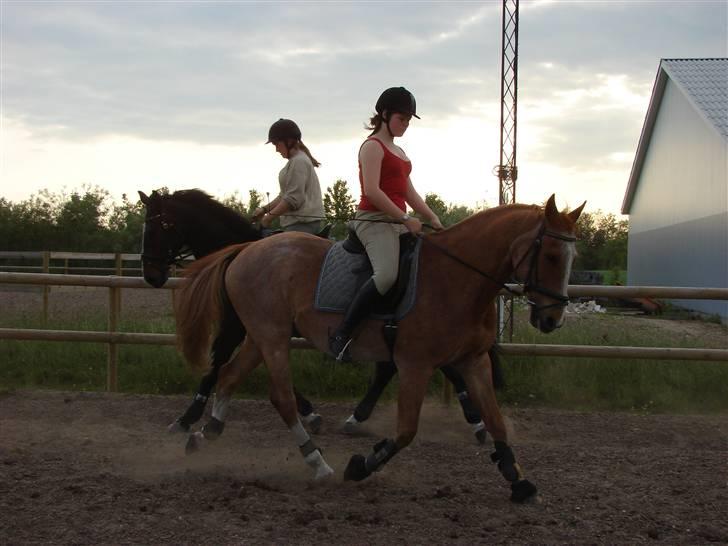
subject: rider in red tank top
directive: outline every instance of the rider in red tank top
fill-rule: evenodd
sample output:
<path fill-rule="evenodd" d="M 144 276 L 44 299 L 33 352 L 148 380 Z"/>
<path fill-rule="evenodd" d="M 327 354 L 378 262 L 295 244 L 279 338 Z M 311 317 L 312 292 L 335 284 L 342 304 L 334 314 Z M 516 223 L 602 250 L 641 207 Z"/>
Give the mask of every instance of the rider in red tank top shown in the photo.
<path fill-rule="evenodd" d="M 358 290 L 346 311 L 342 322 L 329 340 L 330 352 L 340 361 L 351 361 L 349 348 L 354 330 L 369 314 L 381 297 L 391 289 L 397 279 L 399 264 L 399 236 L 407 231 L 417 234 L 423 228 L 420 220 L 407 214 L 407 204 L 436 229 L 443 229 L 440 221 L 414 188 L 409 177 L 412 166 L 403 151 L 394 144 L 394 138 L 403 136 L 407 129 L 411 118 L 417 116 L 414 96 L 404 87 L 394 87 L 383 91 L 375 106 L 376 115 L 370 119 L 372 132 L 359 151 L 359 176 L 362 192 L 361 200 L 355 217 L 351 224 L 358 237 L 364 245 L 372 267 L 373 274 Z"/>
<path fill-rule="evenodd" d="M 389 199 L 404 212 L 406 212 L 406 198 L 408 185 L 408 181 L 412 168 L 411 162 L 403 159 L 392 153 L 377 137 L 371 137 L 366 141 L 375 141 L 380 144 L 384 152 L 384 156 L 381 163 L 380 180 L 379 186 Z M 361 198 L 358 209 L 372 211 L 380 210 L 370 202 L 365 193 L 362 175 L 361 162 L 359 162 L 359 178 L 361 189 Z"/>

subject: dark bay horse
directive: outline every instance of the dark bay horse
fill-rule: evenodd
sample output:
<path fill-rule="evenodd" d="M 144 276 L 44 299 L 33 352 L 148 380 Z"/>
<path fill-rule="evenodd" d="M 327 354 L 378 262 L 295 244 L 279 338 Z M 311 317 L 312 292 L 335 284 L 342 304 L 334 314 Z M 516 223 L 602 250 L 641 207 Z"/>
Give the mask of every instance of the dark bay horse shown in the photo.
<path fill-rule="evenodd" d="M 568 280 L 575 253 L 575 225 L 584 205 L 570 213 L 558 212 L 553 195 L 544 206 L 508 205 L 480 212 L 442 232 L 424 236 L 415 308 L 400 323 L 394 358 L 400 377 L 398 399 L 396 438 L 379 441 L 368 456 L 353 455 L 344 472 L 344 479 L 360 481 L 381 468 L 415 437 L 427 385 L 434 370 L 445 364 L 453 366 L 465 379 L 471 399 L 482 416 L 494 440 L 495 451 L 490 457 L 512 488 L 511 500 L 521 502 L 536 494 L 536 487 L 524 478 L 508 440 L 508 434 L 495 396 L 488 350 L 495 341 L 493 302 L 502 285 L 512 277 L 521 282 L 531 308 L 530 324 L 546 333 L 562 326 Z M 176 310 L 178 344 L 188 362 L 197 369 L 207 369 L 210 342 L 228 300 L 246 330 L 238 358 L 222 367 L 214 412 L 224 419 L 230 397 L 238 383 L 264 360 L 270 376 L 270 399 L 285 422 L 317 479 L 333 473 L 297 416 L 289 365 L 290 333 L 294 327 L 320 351 L 328 351 L 328 335 L 341 318 L 314 310 L 314 291 L 324 256 L 331 243 L 305 234 L 289 233 L 256 242 L 233 246 L 195 262 L 188 270 L 188 281 L 178 295 Z M 390 351 L 380 331 L 382 322 L 368 319 L 358 333 L 351 349 L 355 361 L 386 360 Z"/>
<path fill-rule="evenodd" d="M 156 288 L 162 287 L 168 281 L 171 266 L 185 256 L 203 257 L 232 244 L 262 239 L 261 231 L 240 214 L 220 203 L 201 190 L 193 189 L 166 194 L 154 191 L 148 196 L 139 190 L 139 196 L 146 209 L 141 255 L 142 259 L 143 275 L 147 283 Z M 212 348 L 210 370 L 203 378 L 191 404 L 183 415 L 177 418 L 168 428 L 171 432 L 185 432 L 202 417 L 208 399 L 217 381 L 220 366 L 229 360 L 234 350 L 242 341 L 237 317 L 232 314 L 223 318 L 224 325 Z M 322 420 L 310 402 L 299 392 L 295 391 L 298 411 L 314 433 L 319 431 Z M 221 434 L 221 427 L 213 420 L 208 428 L 208 435 Z"/>
<path fill-rule="evenodd" d="M 146 209 L 142 247 L 143 276 L 150 285 L 159 288 L 169 279 L 170 267 L 186 254 L 199 259 L 227 246 L 261 239 L 261 232 L 239 213 L 215 200 L 200 189 L 175 191 L 172 195 L 154 191 L 148 196 L 140 191 L 139 196 Z M 224 325 L 212 348 L 212 365 L 203 378 L 192 402 L 184 414 L 177 418 L 169 427 L 170 431 L 185 432 L 202 417 L 208 399 L 217 381 L 220 366 L 228 360 L 243 338 L 236 315 L 232 313 L 221 320 Z M 396 372 L 396 367 L 389 361 L 376 362 L 375 373 L 365 395 L 345 424 L 345 430 L 351 431 L 369 418 L 380 396 Z M 478 441 L 483 444 L 486 436 L 484 424 L 470 402 L 463 378 L 454 370 L 445 366 L 442 371 L 454 386 L 466 419 L 471 426 Z M 294 389 L 298 410 L 308 427 L 315 433 L 319 430 L 322 420 L 311 404 L 301 393 Z M 207 436 L 214 439 L 222 432 L 223 424 L 212 418 L 205 427 Z"/>

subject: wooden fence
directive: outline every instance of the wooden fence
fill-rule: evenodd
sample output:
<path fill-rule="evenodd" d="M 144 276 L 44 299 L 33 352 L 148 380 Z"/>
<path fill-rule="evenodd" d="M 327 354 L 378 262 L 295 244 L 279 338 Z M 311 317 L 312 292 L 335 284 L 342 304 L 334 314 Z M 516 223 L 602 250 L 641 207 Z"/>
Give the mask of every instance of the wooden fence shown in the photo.
<path fill-rule="evenodd" d="M 49 286 L 109 287 L 108 330 L 103 332 L 45 330 L 0 328 L 0 339 L 87 342 L 104 343 L 108 345 L 107 369 L 107 389 L 114 392 L 118 386 L 118 344 L 131 344 L 175 345 L 174 334 L 132 333 L 118 331 L 118 323 L 122 288 L 138 288 L 153 289 L 140 277 L 42 274 L 0 272 L 0 283 Z M 666 360 L 723 361 L 728 362 L 728 349 L 641 347 L 627 347 L 506 343 L 500 345 L 503 354 L 512 355 L 605 358 L 632 358 Z M 629 286 L 568 285 L 568 295 L 572 298 L 585 297 L 633 298 L 638 297 L 690 299 L 728 300 L 728 288 Z M 290 343 L 293 348 L 308 349 L 313 348 L 306 340 L 293 338 Z M 178 289 L 185 279 L 170 278 L 163 289 Z M 519 290 L 519 285 L 509 285 L 510 289 Z"/>

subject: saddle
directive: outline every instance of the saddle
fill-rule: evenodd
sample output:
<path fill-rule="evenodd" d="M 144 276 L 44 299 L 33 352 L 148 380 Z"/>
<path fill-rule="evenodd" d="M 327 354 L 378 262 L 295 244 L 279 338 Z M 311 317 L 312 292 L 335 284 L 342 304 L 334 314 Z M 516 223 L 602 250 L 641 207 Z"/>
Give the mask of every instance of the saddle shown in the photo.
<path fill-rule="evenodd" d="M 314 299 L 314 308 L 322 311 L 344 313 L 360 286 L 372 276 L 373 271 L 364 247 L 354 231 L 350 229 L 346 240 L 334 244 L 326 254 L 319 276 Z M 411 234 L 407 233 L 400 236 L 399 274 L 397 282 L 381 299 L 370 316 L 375 319 L 381 320 L 400 321 L 413 307 L 415 302 L 419 253 L 422 243 L 421 239 Z"/>

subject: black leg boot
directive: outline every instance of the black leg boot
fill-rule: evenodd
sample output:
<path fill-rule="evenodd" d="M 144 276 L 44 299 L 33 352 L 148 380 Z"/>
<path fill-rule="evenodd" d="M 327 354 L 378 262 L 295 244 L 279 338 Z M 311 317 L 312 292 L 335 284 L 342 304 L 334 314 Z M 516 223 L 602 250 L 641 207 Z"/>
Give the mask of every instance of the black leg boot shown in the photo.
<path fill-rule="evenodd" d="M 339 327 L 329 339 L 329 344 L 330 352 L 335 356 L 338 361 L 347 362 L 351 362 L 351 357 L 349 351 L 349 346 L 352 340 L 351 337 L 354 330 L 370 313 L 378 301 L 381 297 L 372 278 L 370 278 L 362 285 L 345 312 L 344 319 Z"/>

